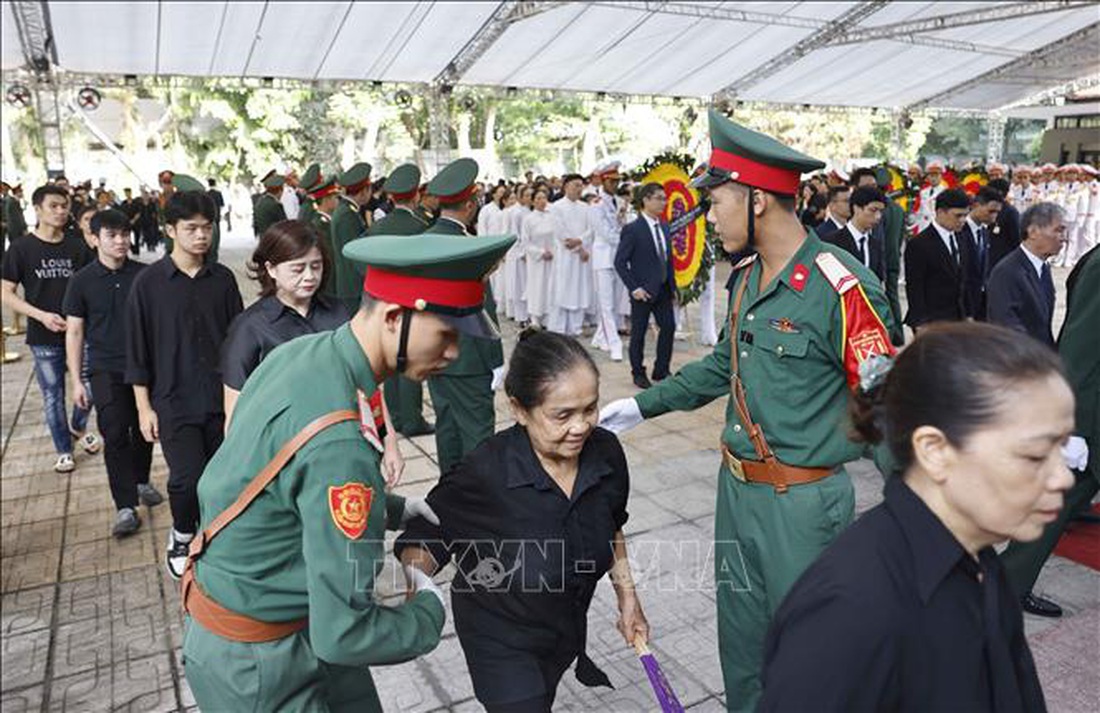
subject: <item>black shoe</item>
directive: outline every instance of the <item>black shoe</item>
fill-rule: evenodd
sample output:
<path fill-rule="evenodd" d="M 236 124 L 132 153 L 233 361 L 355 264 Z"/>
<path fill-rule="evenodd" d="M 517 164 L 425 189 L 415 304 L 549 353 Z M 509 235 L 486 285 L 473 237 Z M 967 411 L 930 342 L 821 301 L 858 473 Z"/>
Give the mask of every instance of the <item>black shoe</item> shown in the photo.
<path fill-rule="evenodd" d="M 638 388 L 643 389 L 649 389 L 652 385 L 651 381 L 643 374 L 634 376 L 633 382 Z"/>
<path fill-rule="evenodd" d="M 406 429 L 396 429 L 401 433 L 407 437 L 412 437 L 435 434 L 435 429 L 434 425 L 426 421 L 421 421 L 420 424 L 412 428 Z"/>
<path fill-rule="evenodd" d="M 189 553 L 190 539 L 186 542 L 177 540 L 172 530 L 170 528 L 168 541 L 165 556 L 165 564 L 170 576 L 175 580 L 180 580 L 184 572 Z"/>
<path fill-rule="evenodd" d="M 655 374 L 652 378 L 653 383 L 654 382 L 660 382 L 664 380 L 670 376 L 667 374 L 663 374 L 665 375 L 658 376 Z"/>
<path fill-rule="evenodd" d="M 1033 615 L 1051 618 L 1057 618 L 1062 616 L 1063 612 L 1061 607 L 1048 599 L 1038 596 L 1028 591 L 1021 600 L 1021 604 L 1024 611 Z"/>

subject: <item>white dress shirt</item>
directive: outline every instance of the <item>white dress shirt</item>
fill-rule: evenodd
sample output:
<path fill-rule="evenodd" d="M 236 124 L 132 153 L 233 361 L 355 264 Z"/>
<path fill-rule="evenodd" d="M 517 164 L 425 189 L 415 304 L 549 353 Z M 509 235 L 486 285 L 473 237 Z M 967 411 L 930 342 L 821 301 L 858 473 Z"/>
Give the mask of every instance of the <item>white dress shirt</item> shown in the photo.
<path fill-rule="evenodd" d="M 1040 279 L 1042 278 L 1042 273 L 1043 267 L 1046 263 L 1046 261 L 1032 253 L 1026 246 L 1025 244 L 1021 243 L 1020 247 L 1032 265 Z"/>
<path fill-rule="evenodd" d="M 863 263 L 866 267 L 870 267 L 870 257 L 869 232 L 865 233 L 860 232 L 853 222 L 849 221 L 846 226 L 854 239 L 857 249 L 860 253 Z"/>

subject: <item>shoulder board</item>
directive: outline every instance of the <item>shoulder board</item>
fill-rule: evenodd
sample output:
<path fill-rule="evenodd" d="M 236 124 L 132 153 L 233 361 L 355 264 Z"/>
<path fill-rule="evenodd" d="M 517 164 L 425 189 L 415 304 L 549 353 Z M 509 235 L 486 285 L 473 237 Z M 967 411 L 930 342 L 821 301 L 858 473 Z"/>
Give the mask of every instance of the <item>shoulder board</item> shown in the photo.
<path fill-rule="evenodd" d="M 859 280 L 833 253 L 823 252 L 817 255 L 814 261 L 826 279 L 837 293 L 842 295 L 859 284 Z"/>
<path fill-rule="evenodd" d="M 753 252 L 753 254 L 746 257 L 741 260 L 733 266 L 733 270 L 736 271 L 741 269 L 752 264 L 757 258 L 757 254 Z"/>

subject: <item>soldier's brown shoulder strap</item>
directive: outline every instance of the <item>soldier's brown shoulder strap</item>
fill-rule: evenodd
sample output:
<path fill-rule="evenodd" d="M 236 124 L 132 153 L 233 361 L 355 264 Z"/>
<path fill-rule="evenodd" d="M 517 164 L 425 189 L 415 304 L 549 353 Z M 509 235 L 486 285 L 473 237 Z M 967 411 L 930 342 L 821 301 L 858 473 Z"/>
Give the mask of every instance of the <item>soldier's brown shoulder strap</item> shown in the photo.
<path fill-rule="evenodd" d="M 333 411 L 323 415 L 311 422 L 284 444 L 276 454 L 246 486 L 235 501 L 215 518 L 206 529 L 197 535 L 190 545 L 188 566 L 201 555 L 206 545 L 223 529 L 241 514 L 276 477 L 291 458 L 315 436 L 330 426 L 346 421 L 359 420 L 359 413 L 353 409 Z"/>
<path fill-rule="evenodd" d="M 739 371 L 739 334 L 738 330 L 740 307 L 750 279 L 752 271 L 748 270 L 740 274 L 730 315 L 730 356 L 732 396 L 740 421 L 752 443 L 760 461 L 770 463 L 774 461 L 775 457 L 770 448 L 759 425 L 754 422 L 749 411 L 744 388 Z M 737 263 L 735 270 L 750 264 L 757 258 L 755 254 Z"/>

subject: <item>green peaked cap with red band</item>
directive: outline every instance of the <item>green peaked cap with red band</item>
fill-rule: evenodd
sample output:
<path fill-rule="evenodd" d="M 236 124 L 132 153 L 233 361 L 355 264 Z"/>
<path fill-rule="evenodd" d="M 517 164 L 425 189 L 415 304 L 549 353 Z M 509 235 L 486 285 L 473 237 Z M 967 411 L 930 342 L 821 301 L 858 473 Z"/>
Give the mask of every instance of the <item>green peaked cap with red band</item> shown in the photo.
<path fill-rule="evenodd" d="M 769 136 L 736 124 L 711 107 L 709 114 L 709 131 L 712 148 L 707 171 L 692 181 L 695 188 L 709 188 L 731 181 L 781 195 L 795 196 L 802 174 L 825 168 L 825 163 L 795 150 Z"/>
<path fill-rule="evenodd" d="M 479 167 L 476 161 L 470 158 L 459 158 L 445 166 L 428 184 L 428 194 L 439 198 L 441 204 L 450 205 L 461 203 L 476 193 L 476 183 Z"/>
<path fill-rule="evenodd" d="M 299 183 L 302 189 L 308 192 L 323 179 L 320 163 L 311 163 L 302 175 Z"/>
<path fill-rule="evenodd" d="M 396 200 L 412 198 L 418 193 L 420 188 L 421 172 L 415 164 L 407 163 L 399 166 L 390 173 L 385 182 L 385 190 Z"/>
<path fill-rule="evenodd" d="M 372 236 L 354 240 L 345 245 L 342 252 L 347 259 L 366 265 L 363 291 L 376 299 L 418 311 L 432 312 L 444 316 L 461 331 L 476 337 L 491 338 L 498 337 L 495 326 L 484 311 L 485 279 L 500 264 L 508 250 L 517 241 L 514 235 L 480 236 L 475 237 L 426 233 L 411 238 L 407 236 Z"/>

